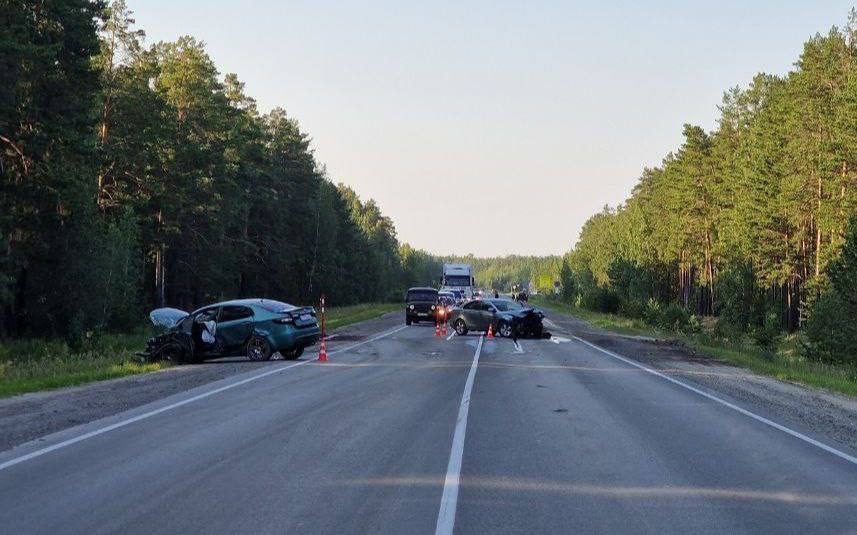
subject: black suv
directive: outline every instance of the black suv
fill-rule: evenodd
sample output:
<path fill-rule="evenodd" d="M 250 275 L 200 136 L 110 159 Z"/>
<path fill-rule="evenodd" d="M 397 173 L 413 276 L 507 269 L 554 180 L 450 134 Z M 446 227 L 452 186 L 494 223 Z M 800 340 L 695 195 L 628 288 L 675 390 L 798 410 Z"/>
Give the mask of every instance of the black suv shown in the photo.
<path fill-rule="evenodd" d="M 417 287 L 408 289 L 406 294 L 405 313 L 405 321 L 407 325 L 428 320 L 435 321 L 438 307 L 438 290 L 426 287 Z"/>

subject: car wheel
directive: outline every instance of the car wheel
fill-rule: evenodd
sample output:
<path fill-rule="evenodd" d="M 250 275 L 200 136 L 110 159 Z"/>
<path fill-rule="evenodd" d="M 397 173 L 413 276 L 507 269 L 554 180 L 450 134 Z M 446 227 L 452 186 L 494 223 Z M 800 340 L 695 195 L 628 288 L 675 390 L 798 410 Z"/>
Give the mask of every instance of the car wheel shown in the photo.
<path fill-rule="evenodd" d="M 457 335 L 462 336 L 466 335 L 468 331 L 467 327 L 463 319 L 460 318 L 455 321 L 454 326 Z"/>
<path fill-rule="evenodd" d="M 185 353 L 182 347 L 176 344 L 169 344 L 159 352 L 158 357 L 161 360 L 167 361 L 176 364 L 181 364 L 186 362 Z"/>
<path fill-rule="evenodd" d="M 295 360 L 299 358 L 303 354 L 304 350 L 303 346 L 291 350 L 285 351 L 281 351 L 283 358 L 287 360 Z"/>
<path fill-rule="evenodd" d="M 270 345 L 266 339 L 262 337 L 254 335 L 250 339 L 247 344 L 246 350 L 246 354 L 249 359 L 253 361 L 266 361 L 270 359 L 272 352 Z"/>
<path fill-rule="evenodd" d="M 505 321 L 501 321 L 498 325 L 497 332 L 499 336 L 507 338 L 511 337 L 512 333 L 512 325 Z"/>

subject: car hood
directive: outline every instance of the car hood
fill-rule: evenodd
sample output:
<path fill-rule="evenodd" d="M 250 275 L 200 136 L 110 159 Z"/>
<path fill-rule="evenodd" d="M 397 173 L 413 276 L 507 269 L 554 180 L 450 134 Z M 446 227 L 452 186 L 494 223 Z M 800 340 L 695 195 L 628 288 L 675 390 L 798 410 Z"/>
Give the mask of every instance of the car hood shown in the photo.
<path fill-rule="evenodd" d="M 172 308 L 159 308 L 150 312 L 149 317 L 152 322 L 155 326 L 166 328 L 168 329 L 173 327 L 189 315 L 184 311 Z"/>
<path fill-rule="evenodd" d="M 514 311 L 510 311 L 500 312 L 499 315 L 524 317 L 530 314 L 534 314 L 543 317 L 544 315 L 541 311 L 535 308 L 529 307 Z"/>

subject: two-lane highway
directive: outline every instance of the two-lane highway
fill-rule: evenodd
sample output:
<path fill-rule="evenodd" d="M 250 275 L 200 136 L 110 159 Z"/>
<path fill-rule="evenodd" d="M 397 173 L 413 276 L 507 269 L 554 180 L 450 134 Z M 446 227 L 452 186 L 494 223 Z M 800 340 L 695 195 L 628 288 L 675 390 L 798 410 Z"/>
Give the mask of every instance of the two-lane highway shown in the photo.
<path fill-rule="evenodd" d="M 453 529 L 457 533 L 534 532 L 709 532 L 846 533 L 857 527 L 857 464 L 572 338 L 522 341 L 519 348 L 506 339 L 484 340 L 478 335 L 435 338 L 432 326 L 402 327 L 392 322 L 374 338 L 331 344 L 331 362 L 277 363 L 263 376 L 259 370 L 0 454 L 0 531 L 7 533 L 288 533 L 429 533 Z"/>

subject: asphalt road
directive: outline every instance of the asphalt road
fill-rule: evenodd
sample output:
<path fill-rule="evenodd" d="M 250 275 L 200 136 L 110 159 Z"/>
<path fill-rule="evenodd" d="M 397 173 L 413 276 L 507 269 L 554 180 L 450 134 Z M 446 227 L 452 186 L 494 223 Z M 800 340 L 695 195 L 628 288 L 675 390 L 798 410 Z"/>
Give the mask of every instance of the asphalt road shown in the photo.
<path fill-rule="evenodd" d="M 438 339 L 430 326 L 406 327 L 391 322 L 373 339 L 332 342 L 330 362 L 278 363 L 49 437 L 0 455 L 0 533 L 389 533 L 554 533 L 577 532 L 616 533 L 857 533 L 857 465 L 852 452 L 833 445 L 839 456 L 808 441 L 825 437 L 797 436 L 571 338 L 522 341 L 519 348 L 506 339 L 484 340 L 478 335 Z"/>

